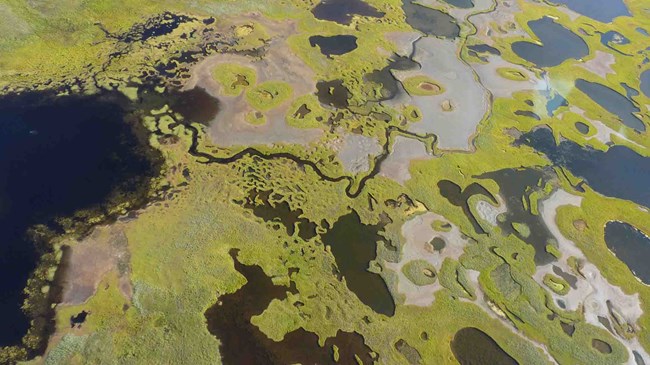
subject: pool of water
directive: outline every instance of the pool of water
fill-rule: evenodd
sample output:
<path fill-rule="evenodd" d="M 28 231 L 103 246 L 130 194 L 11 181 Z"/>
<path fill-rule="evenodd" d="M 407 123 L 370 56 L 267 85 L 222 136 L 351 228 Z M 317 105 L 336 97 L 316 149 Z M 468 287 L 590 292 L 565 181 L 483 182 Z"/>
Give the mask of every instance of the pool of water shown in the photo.
<path fill-rule="evenodd" d="M 366 81 L 381 85 L 381 96 L 375 101 L 383 101 L 393 99 L 400 91 L 400 83 L 394 76 L 392 72 L 394 70 L 412 70 L 421 68 L 419 64 L 408 57 L 393 55 L 390 59 L 387 66 L 379 70 L 375 70 L 365 75 Z"/>
<path fill-rule="evenodd" d="M 349 25 L 351 22 L 354 15 L 369 17 L 380 18 L 384 16 L 384 14 L 362 0 L 323 0 L 311 10 L 312 12 L 317 19 L 333 21 L 342 24 Z"/>
<path fill-rule="evenodd" d="M 640 95 L 639 91 L 629 86 L 627 83 L 623 82 L 619 84 L 625 89 L 626 93 L 626 97 L 630 100 Z"/>
<path fill-rule="evenodd" d="M 533 20 L 528 22 L 529 27 L 540 40 L 543 44 L 541 46 L 535 43 L 528 41 L 520 41 L 512 43 L 512 50 L 520 57 L 534 64 L 538 67 L 551 67 L 556 66 L 569 59 L 579 59 L 589 55 L 589 48 L 582 38 L 563 26 L 557 23 L 551 17 L 542 17 L 541 19 Z"/>
<path fill-rule="evenodd" d="M 348 100 L 350 96 L 350 92 L 344 85 L 342 80 L 332 80 L 330 81 L 321 81 L 317 82 L 317 92 L 316 94 L 320 103 L 326 105 L 342 109 L 347 108 L 349 104 Z"/>
<path fill-rule="evenodd" d="M 199 123 L 207 126 L 216 116 L 220 108 L 219 101 L 206 92 L 204 88 L 195 88 L 190 90 L 174 92 L 170 97 L 166 98 L 170 105 L 171 109 L 175 112 L 182 114 L 187 121 Z"/>
<path fill-rule="evenodd" d="M 586 124 L 582 122 L 576 122 L 574 125 L 577 130 L 582 134 L 585 135 L 589 133 L 590 129 L 590 127 Z"/>
<path fill-rule="evenodd" d="M 467 46 L 468 48 L 469 49 L 477 53 L 488 53 L 494 55 L 501 55 L 501 53 L 498 49 L 493 47 L 486 44 L 477 44 L 475 45 L 471 45 Z"/>
<path fill-rule="evenodd" d="M 451 349 L 457 361 L 462 365 L 518 365 L 518 362 L 502 349 L 497 342 L 484 332 L 476 328 L 471 327 L 467 327 L 459 330 L 455 335 L 451 342 Z"/>
<path fill-rule="evenodd" d="M 447 3 L 453 6 L 464 9 L 468 9 L 474 7 L 474 4 L 472 0 L 443 0 Z"/>
<path fill-rule="evenodd" d="M 352 35 L 337 35 L 333 36 L 310 36 L 309 41 L 311 46 L 314 47 L 318 46 L 322 54 L 327 56 L 338 55 L 342 55 L 351 52 L 357 48 L 357 37 Z"/>
<path fill-rule="evenodd" d="M 632 201 L 643 206 L 650 207 L 650 158 L 644 157 L 624 146 L 613 146 L 605 152 L 581 146 L 570 140 L 564 140 L 557 144 L 551 131 L 545 128 L 541 128 L 525 134 L 516 143 L 525 144 L 544 154 L 555 164 L 568 169 L 572 174 L 585 180 L 592 189 L 604 195 Z"/>
<path fill-rule="evenodd" d="M 630 40 L 624 36 L 620 33 L 612 30 L 601 34 L 600 39 L 601 44 L 605 46 L 610 47 L 613 45 L 626 45 L 630 43 Z"/>
<path fill-rule="evenodd" d="M 421 5 L 412 0 L 403 0 L 402 8 L 406 16 L 406 22 L 414 28 L 428 35 L 449 38 L 455 38 L 459 36 L 460 28 L 452 16 L 444 12 Z"/>
<path fill-rule="evenodd" d="M 646 128 L 643 122 L 633 114 L 641 111 L 630 100 L 623 95 L 608 87 L 598 83 L 587 81 L 583 79 L 577 79 L 574 84 L 579 90 L 586 94 L 595 102 L 609 112 L 617 116 L 625 125 L 638 131 L 645 131 Z"/>
<path fill-rule="evenodd" d="M 640 80 L 640 85 L 641 92 L 648 97 L 650 97 L 650 69 L 648 69 L 641 73 Z"/>
<path fill-rule="evenodd" d="M 569 105 L 567 100 L 558 92 L 554 90 L 552 90 L 545 93 L 547 98 L 546 106 L 547 116 L 551 117 L 554 116 L 556 110 L 561 107 L 565 107 Z"/>
<path fill-rule="evenodd" d="M 362 223 L 357 213 L 353 211 L 339 218 L 329 231 L 322 236 L 323 243 L 330 246 L 338 268 L 342 276 L 345 277 L 348 288 L 365 304 L 377 312 L 391 317 L 395 311 L 395 304 L 391 294 L 386 284 L 380 275 L 368 271 L 369 262 L 376 258 L 377 243 L 385 239 L 378 234 L 382 229 L 382 225 L 367 225 Z"/>
<path fill-rule="evenodd" d="M 117 192 L 136 197 L 147 194 L 150 176 L 156 176 L 156 168 L 145 155 L 152 151 L 136 137 L 125 119 L 128 101 L 117 95 L 56 97 L 45 94 L 26 94 L 0 98 L 0 230 L 4 233 L 0 247 L 0 293 L 0 318 L 4 327 L 0 334 L 0 346 L 18 344 L 30 324 L 21 309 L 24 297 L 22 292 L 29 274 L 35 267 L 39 254 L 26 234 L 29 227 L 36 224 L 45 224 L 55 231 L 60 229 L 54 218 L 71 216 L 80 209 L 102 208 L 103 204 Z"/>
<path fill-rule="evenodd" d="M 270 339 L 256 326 L 251 323 L 251 317 L 262 314 L 273 299 L 284 300 L 288 293 L 297 293 L 294 282 L 289 286 L 275 285 L 259 266 L 242 264 L 238 259 L 238 250 L 231 250 L 230 254 L 234 261 L 235 269 L 246 278 L 246 284 L 233 293 L 222 295 L 217 303 L 205 311 L 205 315 L 209 332 L 217 337 L 220 342 L 219 350 L 224 364 L 282 364 L 307 363 L 319 364 L 334 363 L 333 344 L 339 348 L 340 360 L 345 363 L 353 363 L 356 355 L 365 363 L 373 363 L 372 350 L 365 345 L 363 337 L 357 333 L 339 331 L 335 337 L 328 338 L 322 348 L 319 344 L 318 336 L 301 328 L 288 333 L 279 343 Z"/>
<path fill-rule="evenodd" d="M 484 234 L 486 233 L 472 213 L 468 203 L 469 198 L 475 195 L 481 195 L 487 198 L 496 205 L 498 203 L 494 196 L 484 187 L 477 183 L 473 183 L 462 189 L 460 186 L 453 182 L 448 180 L 441 180 L 437 183 L 441 195 L 448 200 L 451 204 L 462 208 L 464 213 L 472 224 L 477 234 Z"/>
<path fill-rule="evenodd" d="M 273 192 L 269 190 L 263 191 L 251 190 L 248 197 L 242 205 L 246 208 L 251 210 L 253 214 L 267 222 L 276 222 L 284 226 L 288 236 L 293 236 L 298 229 L 298 236 L 305 240 L 309 240 L 317 235 L 316 229 L 317 225 L 302 216 L 304 212 L 300 209 L 292 210 L 288 203 L 284 201 L 277 203 L 270 203 L 270 197 Z"/>
<path fill-rule="evenodd" d="M 578 13 L 604 23 L 608 23 L 618 16 L 630 16 L 630 13 L 623 0 L 554 0 L 549 1 L 556 4 L 566 5 L 570 9 Z"/>
<path fill-rule="evenodd" d="M 622 261 L 627 265 L 637 278 L 647 285 L 650 285 L 650 265 L 647 264 L 650 259 L 650 238 L 642 232 L 629 224 L 616 221 L 611 221 L 606 224 L 605 229 L 605 241 L 609 249 Z"/>
<path fill-rule="evenodd" d="M 531 168 L 524 169 L 505 169 L 487 173 L 477 176 L 482 179 L 492 179 L 499 185 L 500 193 L 504 199 L 508 210 L 504 215 L 504 220 L 497 223 L 505 235 L 513 234 L 523 241 L 535 247 L 535 264 L 544 265 L 554 261 L 554 257 L 546 251 L 546 246 L 554 239 L 540 215 L 533 214 L 529 208 L 524 207 L 523 200 L 526 200 L 527 207 L 531 206 L 529 195 L 532 191 L 541 189 L 549 178 L 548 173 L 539 169 Z M 524 224 L 529 228 L 530 233 L 526 236 L 514 229 L 513 223 Z"/>
<path fill-rule="evenodd" d="M 523 116 L 535 119 L 535 120 L 540 121 L 541 119 L 541 117 L 535 113 L 531 111 L 518 110 L 513 113 L 518 116 Z"/>

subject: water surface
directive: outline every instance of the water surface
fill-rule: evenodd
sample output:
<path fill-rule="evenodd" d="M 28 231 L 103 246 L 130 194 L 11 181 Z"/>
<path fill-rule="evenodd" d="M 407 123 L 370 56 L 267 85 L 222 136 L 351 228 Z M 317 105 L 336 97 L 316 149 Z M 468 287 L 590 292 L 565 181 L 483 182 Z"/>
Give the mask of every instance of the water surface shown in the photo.
<path fill-rule="evenodd" d="M 594 190 L 604 195 L 632 201 L 643 206 L 650 207 L 650 159 L 642 156 L 627 147 L 616 145 L 610 148 L 605 152 L 587 147 L 583 147 L 570 140 L 564 140 L 557 144 L 551 131 L 546 128 L 541 128 L 525 134 L 519 139 L 517 143 L 525 144 L 546 155 L 554 164 L 566 168 L 575 176 L 582 178 Z"/>
<path fill-rule="evenodd" d="M 645 95 L 650 98 L 650 69 L 648 69 L 641 73 L 640 80 L 640 88 L 644 95 Z"/>
<path fill-rule="evenodd" d="M 605 229 L 605 241 L 609 249 L 622 261 L 628 266 L 635 276 L 647 285 L 650 285 L 650 265 L 647 264 L 650 260 L 650 238 L 642 232 L 629 224 L 616 221 L 611 221 L 606 224 Z"/>
<path fill-rule="evenodd" d="M 466 327 L 458 331 L 451 342 L 451 349 L 457 361 L 462 365 L 518 365 L 517 361 L 502 349 L 497 342 L 484 332 L 476 328 L 470 327 Z"/>
<path fill-rule="evenodd" d="M 339 218 L 339 219 L 327 233 L 322 236 L 323 243 L 330 246 L 340 273 L 345 278 L 348 288 L 365 304 L 377 312 L 391 317 L 395 311 L 395 304 L 391 294 L 386 284 L 380 275 L 368 271 L 369 261 L 376 259 L 377 243 L 385 239 L 378 234 L 382 229 L 382 225 L 367 225 L 362 223 L 357 213 L 353 211 L 352 212 Z"/>
<path fill-rule="evenodd" d="M 455 38 L 459 36 L 460 28 L 456 22 L 454 17 L 444 12 L 421 5 L 412 0 L 403 0 L 402 8 L 406 16 L 406 22 L 414 28 L 428 35 L 449 38 Z"/>
<path fill-rule="evenodd" d="M 473 8 L 474 4 L 472 0 L 443 0 L 447 3 L 451 5 L 459 8 L 466 9 Z"/>
<path fill-rule="evenodd" d="M 550 0 L 553 3 L 565 5 L 570 9 L 578 13 L 604 23 L 608 23 L 618 16 L 630 16 L 630 13 L 623 0 Z"/>
<path fill-rule="evenodd" d="M 609 112 L 615 115 L 620 119 L 622 123 L 631 128 L 644 132 L 646 128 L 643 122 L 632 113 L 637 113 L 641 110 L 631 102 L 627 97 L 604 85 L 594 82 L 587 81 L 583 79 L 577 79 L 574 84 L 579 90 L 586 94 L 595 102 Z"/>
<path fill-rule="evenodd" d="M 125 121 L 128 100 L 118 95 L 54 97 L 46 94 L 26 94 L 0 97 L 0 229 L 3 239 L 0 245 L 0 318 L 4 328 L 0 333 L 0 346 L 18 344 L 30 323 L 20 308 L 24 300 L 23 291 L 28 276 L 35 267 L 39 254 L 27 234 L 28 227 L 37 224 L 46 224 L 56 232 L 62 228 L 53 220 L 58 217 L 69 217 L 81 209 L 96 209 L 100 212 L 105 208 L 104 204 L 118 193 L 124 194 L 126 198 L 147 195 L 150 177 L 156 175 L 156 168 L 145 156 L 152 151 L 133 134 L 131 126 Z"/>
<path fill-rule="evenodd" d="M 528 25 L 534 33 L 542 42 L 541 46 L 535 43 L 528 41 L 520 41 L 512 43 L 512 50 L 520 57 L 534 64 L 538 67 L 551 67 L 556 66 L 569 59 L 579 59 L 589 55 L 589 48 L 582 38 L 563 26 L 555 22 L 552 18 L 544 16 L 541 19 L 529 21 Z"/>
<path fill-rule="evenodd" d="M 338 55 L 342 55 L 350 52 L 357 48 L 357 37 L 352 35 L 319 36 L 310 36 L 309 41 L 311 46 L 314 47 L 318 46 L 322 54 L 327 56 Z"/>
<path fill-rule="evenodd" d="M 273 299 L 282 300 L 286 298 L 288 293 L 297 293 L 294 282 L 289 287 L 274 284 L 259 266 L 242 264 L 238 259 L 238 250 L 231 250 L 230 254 L 234 261 L 235 269 L 246 278 L 246 284 L 233 293 L 222 295 L 217 303 L 204 312 L 209 332 L 217 337 L 220 342 L 219 350 L 224 364 L 276 364 L 280 365 L 300 363 L 305 364 L 334 364 L 333 346 L 338 346 L 340 358 L 343 363 L 353 364 L 356 355 L 366 364 L 372 363 L 372 350 L 365 345 L 363 337 L 359 334 L 339 331 L 336 336 L 326 340 L 323 348 L 319 344 L 317 335 L 300 328 L 286 334 L 284 338 L 278 342 L 270 339 L 256 326 L 250 322 L 252 317 L 263 313 Z"/>
<path fill-rule="evenodd" d="M 507 211 L 504 215 L 504 220 L 497 223 L 505 235 L 513 234 L 523 241 L 535 247 L 535 264 L 544 265 L 554 261 L 555 257 L 546 251 L 546 246 L 551 243 L 554 239 L 540 215 L 531 212 L 530 192 L 537 190 L 541 190 L 550 176 L 543 170 L 531 168 L 523 169 L 505 169 L 487 173 L 477 176 L 482 179 L 493 179 L 499 186 L 500 194 L 505 200 Z M 513 228 L 513 223 L 525 224 L 530 229 L 530 234 L 526 237 Z M 523 201 L 526 202 L 527 207 L 524 207 Z"/>
<path fill-rule="evenodd" d="M 333 21 L 340 24 L 349 25 L 351 22 L 354 15 L 364 16 L 369 17 L 380 18 L 384 16 L 384 14 L 362 0 L 323 0 L 312 9 L 312 12 L 317 19 Z"/>

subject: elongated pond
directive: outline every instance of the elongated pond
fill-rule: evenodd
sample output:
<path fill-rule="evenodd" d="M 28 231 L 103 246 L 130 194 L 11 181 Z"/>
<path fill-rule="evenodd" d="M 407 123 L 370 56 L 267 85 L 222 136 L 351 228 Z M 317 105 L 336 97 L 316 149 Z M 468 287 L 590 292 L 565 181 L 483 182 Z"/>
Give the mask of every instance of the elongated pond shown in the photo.
<path fill-rule="evenodd" d="M 622 123 L 631 128 L 644 132 L 646 128 L 644 124 L 634 113 L 637 113 L 641 110 L 631 102 L 627 97 L 604 85 L 594 82 L 587 81 L 583 79 L 577 79 L 574 84 L 579 90 L 586 94 L 595 102 L 609 112 L 615 115 L 620 119 Z"/>
<path fill-rule="evenodd" d="M 550 2 L 562 5 L 565 5 L 570 9 L 578 13 L 599 21 L 606 23 L 613 21 L 617 16 L 630 16 L 630 13 L 623 0 L 555 0 L 551 0 Z"/>
<path fill-rule="evenodd" d="M 650 286 L 650 265 L 647 264 L 650 259 L 650 238 L 632 225 L 626 223 L 615 221 L 611 221 L 606 224 L 605 229 L 605 241 L 609 249 L 622 261 L 627 265 L 637 278 L 646 284 Z"/>
<path fill-rule="evenodd" d="M 353 212 L 339 218 L 333 226 L 322 238 L 324 243 L 330 246 L 338 267 L 349 289 L 365 304 L 377 312 L 390 316 L 395 313 L 395 304 L 386 284 L 380 275 L 368 271 L 369 262 L 376 258 L 377 243 L 383 238 L 378 234 L 382 227 L 378 225 L 367 225 L 362 223 L 357 213 Z"/>
<path fill-rule="evenodd" d="M 563 140 L 557 145 L 551 131 L 545 128 L 541 128 L 525 134 L 517 142 L 525 144 L 544 154 L 555 164 L 566 168 L 574 175 L 584 179 L 591 188 L 604 195 L 629 200 L 650 208 L 650 159 L 642 156 L 627 147 L 617 145 L 610 148 L 605 152 L 587 147 L 585 148 L 570 140 Z"/>
<path fill-rule="evenodd" d="M 462 365 L 518 365 L 517 361 L 502 349 L 497 342 L 484 332 L 476 328 L 471 327 L 467 327 L 459 330 L 455 335 L 451 343 L 452 351 L 458 362 Z"/>

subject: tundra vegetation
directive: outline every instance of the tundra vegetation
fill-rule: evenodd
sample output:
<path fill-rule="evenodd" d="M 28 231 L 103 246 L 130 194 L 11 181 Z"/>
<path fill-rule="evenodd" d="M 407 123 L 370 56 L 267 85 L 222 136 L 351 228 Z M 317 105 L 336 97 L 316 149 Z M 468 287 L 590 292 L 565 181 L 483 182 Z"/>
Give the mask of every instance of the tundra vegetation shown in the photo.
<path fill-rule="evenodd" d="M 1 344 L 0 363 L 51 364 L 213 364 L 235 359 L 284 363 L 453 364 L 476 358 L 509 359 L 521 364 L 650 364 L 650 289 L 606 246 L 604 229 L 608 222 L 621 221 L 650 236 L 650 215 L 642 197 L 626 200 L 597 192 L 581 166 L 588 166 L 607 183 L 623 180 L 650 184 L 650 96 L 641 92 L 641 74 L 648 71 L 650 18 L 645 0 L 620 0 L 630 15 L 603 22 L 560 5 L 522 0 L 450 1 L 354 0 L 345 6 L 349 13 L 315 17 L 328 9 L 316 0 L 254 1 L 28 1 L 10 0 L 0 6 L 0 98 L 45 91 L 61 96 L 121 93 L 129 99 L 128 121 L 161 166 L 159 175 L 101 206 L 57 219 L 59 231 L 41 222 L 30 229 L 44 252 L 28 282 L 23 307 L 32 325 L 20 343 Z M 513 51 L 513 44 L 528 43 L 536 55 L 554 51 L 553 36 L 536 34 L 535 21 L 548 16 L 589 53 L 541 66 Z M 604 85 L 629 101 L 642 128 L 628 127 L 609 105 L 602 105 L 575 86 L 578 79 Z M 591 160 L 595 153 L 609 153 L 616 147 L 636 153 L 640 165 L 627 176 L 611 176 Z M 356 48 L 343 54 L 324 55 L 309 42 L 310 37 L 356 36 Z M 414 30 L 418 6 L 446 21 L 439 37 L 427 27 L 427 34 Z M 445 149 L 439 135 L 469 137 L 467 150 Z M 468 109 L 486 111 L 470 124 L 457 125 Z M 481 345 L 467 347 L 461 337 L 474 330 Z M 532 170 L 541 177 L 522 187 L 520 175 Z M 452 84 L 466 70 L 471 71 L 472 85 Z M 426 46 L 439 43 L 457 51 L 437 54 Z M 435 70 L 425 62 L 433 54 L 446 69 Z M 549 144 L 534 138 L 541 129 L 553 137 Z M 605 43 L 602 37 L 613 30 L 623 36 Z M 225 125 L 232 135 L 214 136 Z M 231 323 L 228 334 L 219 326 Z"/>

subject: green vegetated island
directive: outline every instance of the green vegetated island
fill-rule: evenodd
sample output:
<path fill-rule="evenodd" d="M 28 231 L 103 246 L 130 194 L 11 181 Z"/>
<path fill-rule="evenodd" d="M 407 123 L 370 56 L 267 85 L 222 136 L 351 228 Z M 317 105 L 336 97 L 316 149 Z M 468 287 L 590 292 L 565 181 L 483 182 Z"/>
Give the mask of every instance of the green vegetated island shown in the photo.
<path fill-rule="evenodd" d="M 646 0 L 575 1 L 481 0 L 294 0 L 272 1 L 10 0 L 0 3 L 0 111 L 30 118 L 9 104 L 48 109 L 42 122 L 59 123 L 62 102 L 84 111 L 91 99 L 114 104 L 143 168 L 120 184 L 108 187 L 101 199 L 26 221 L 38 256 L 17 306 L 26 314 L 25 330 L 0 347 L 0 363 L 59 364 L 650 364 L 650 195 L 650 49 L 650 14 Z M 82 138 L 100 142 L 106 133 L 92 133 Z M 106 169 L 120 172 L 124 164 L 107 162 Z M 87 123 L 101 123 L 91 112 Z M 33 138 L 48 138 L 34 129 Z M 60 166 L 77 162 L 61 159 Z"/>

